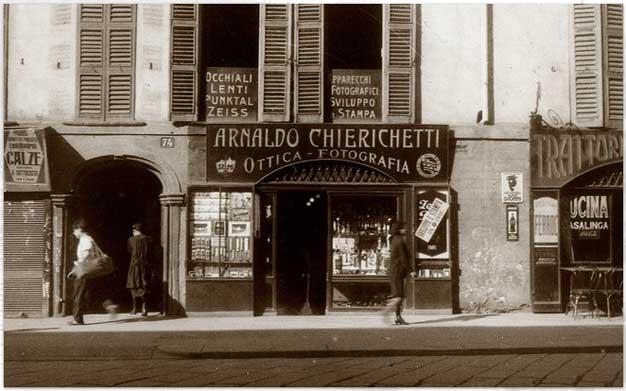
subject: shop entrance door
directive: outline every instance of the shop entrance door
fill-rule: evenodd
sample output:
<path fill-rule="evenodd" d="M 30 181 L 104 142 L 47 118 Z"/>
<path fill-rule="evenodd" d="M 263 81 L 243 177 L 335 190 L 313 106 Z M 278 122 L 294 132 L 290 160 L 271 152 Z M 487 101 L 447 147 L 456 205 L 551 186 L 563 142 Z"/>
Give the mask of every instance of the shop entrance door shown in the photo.
<path fill-rule="evenodd" d="M 326 288 L 327 248 L 327 234 L 328 230 L 327 215 L 327 197 L 325 192 L 315 191 L 280 191 L 278 195 L 277 234 L 277 314 L 291 315 L 310 314 L 320 315 L 325 313 Z"/>

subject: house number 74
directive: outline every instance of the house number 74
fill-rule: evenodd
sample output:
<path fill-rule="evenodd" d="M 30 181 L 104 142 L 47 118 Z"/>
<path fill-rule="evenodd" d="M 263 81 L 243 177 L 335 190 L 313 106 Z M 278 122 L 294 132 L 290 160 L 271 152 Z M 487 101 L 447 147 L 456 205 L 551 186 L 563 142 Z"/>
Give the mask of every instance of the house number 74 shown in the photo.
<path fill-rule="evenodd" d="M 161 137 L 160 142 L 161 149 L 162 148 L 174 148 L 175 144 L 175 140 L 174 137 Z"/>

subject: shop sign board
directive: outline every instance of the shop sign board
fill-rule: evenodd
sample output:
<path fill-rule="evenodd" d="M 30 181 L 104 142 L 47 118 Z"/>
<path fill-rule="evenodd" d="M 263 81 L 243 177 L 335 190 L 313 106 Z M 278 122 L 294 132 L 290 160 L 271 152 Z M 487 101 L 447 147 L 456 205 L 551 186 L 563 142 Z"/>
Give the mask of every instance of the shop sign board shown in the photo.
<path fill-rule="evenodd" d="M 449 207 L 448 203 L 439 198 L 435 198 L 421 220 L 416 232 L 415 236 L 427 243 L 431 240 L 433 236 L 440 224 Z"/>
<path fill-rule="evenodd" d="M 531 131 L 531 187 L 547 187 L 556 188 L 562 186 L 575 177 L 590 169 L 604 164 L 623 160 L 624 147 L 623 142 L 623 135 L 621 131 L 593 131 L 548 129 L 550 130 Z"/>
<path fill-rule="evenodd" d="M 419 258 L 448 258 L 448 218 L 447 211 L 449 207 L 447 191 L 427 190 L 418 191 L 417 197 L 416 220 L 417 229 L 415 234 L 418 239 L 416 245 Z"/>
<path fill-rule="evenodd" d="M 399 182 L 423 182 L 444 183 L 448 182 L 448 127 L 441 125 L 384 125 L 291 124 L 217 125 L 208 124 L 207 129 L 207 180 L 238 182 L 258 182 L 268 175 L 284 167 L 306 161 L 331 160 L 357 163 L 379 170 Z"/>
<path fill-rule="evenodd" d="M 206 122 L 212 122 L 228 123 L 257 122 L 257 103 L 258 99 L 257 90 L 257 68 L 230 68 L 208 67 L 205 74 L 206 90 L 205 100 L 206 104 Z"/>
<path fill-rule="evenodd" d="M 580 263 L 603 263 L 609 261 L 611 254 L 611 195 L 607 192 L 597 192 L 581 191 L 565 196 L 566 219 L 568 237 L 565 243 L 571 243 L 574 258 L 571 262 Z"/>
<path fill-rule="evenodd" d="M 523 173 L 501 173 L 501 185 L 502 203 L 523 203 Z"/>
<path fill-rule="evenodd" d="M 333 69 L 331 75 L 331 99 L 332 123 L 349 123 L 378 122 L 381 118 L 381 70 L 343 69 Z"/>
<path fill-rule="evenodd" d="M 558 202 L 556 198 L 550 197 L 541 197 L 533 200 L 533 211 L 534 243 L 539 244 L 554 244 L 558 243 L 558 229 L 559 225 L 558 220 Z"/>
<path fill-rule="evenodd" d="M 4 133 L 4 182 L 8 191 L 18 191 L 22 190 L 29 191 L 49 191 L 49 179 L 47 155 L 43 129 L 29 128 L 25 129 L 6 130 Z"/>

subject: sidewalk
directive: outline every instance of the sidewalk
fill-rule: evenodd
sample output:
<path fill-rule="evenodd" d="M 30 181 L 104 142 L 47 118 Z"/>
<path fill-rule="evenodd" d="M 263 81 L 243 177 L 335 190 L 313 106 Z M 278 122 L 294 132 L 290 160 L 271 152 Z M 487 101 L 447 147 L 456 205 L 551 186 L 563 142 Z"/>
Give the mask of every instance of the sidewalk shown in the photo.
<path fill-rule="evenodd" d="M 231 358 L 278 357 L 381 356 L 452 354 L 491 354 L 569 352 L 621 352 L 623 348 L 623 318 L 580 318 L 575 320 L 563 314 L 536 314 L 522 312 L 508 314 L 406 315 L 409 326 L 386 326 L 378 314 L 336 314 L 320 316 L 213 317 L 165 318 L 155 315 L 146 318 L 124 315 L 112 319 L 107 315 L 86 315 L 87 326 L 67 326 L 68 318 L 26 319 L 4 319 L 5 360 L 118 358 Z"/>

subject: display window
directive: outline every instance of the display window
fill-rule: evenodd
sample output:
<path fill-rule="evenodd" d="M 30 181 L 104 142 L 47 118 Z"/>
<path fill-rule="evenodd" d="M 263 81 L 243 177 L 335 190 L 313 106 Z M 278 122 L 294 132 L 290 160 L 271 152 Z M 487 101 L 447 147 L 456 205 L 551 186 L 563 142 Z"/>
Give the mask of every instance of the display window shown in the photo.
<path fill-rule="evenodd" d="M 330 196 L 331 238 L 332 289 L 331 304 L 332 308 L 354 308 L 381 307 L 385 305 L 389 294 L 389 285 L 386 277 L 390 259 L 389 239 L 392 224 L 400 219 L 399 197 L 395 195 L 382 194 L 380 195 L 334 195 Z"/>
<path fill-rule="evenodd" d="M 192 192 L 190 227 L 191 235 L 191 250 L 187 273 L 187 277 L 193 279 L 232 278 L 252 278 L 251 232 L 252 228 L 252 193 L 244 191 L 206 191 L 206 192 Z"/>
<path fill-rule="evenodd" d="M 416 229 L 415 236 L 417 262 L 416 267 L 417 277 L 421 279 L 450 279 L 449 230 L 449 206 L 450 202 L 448 190 L 429 189 L 427 190 L 418 190 L 416 196 L 417 204 L 415 210 L 416 219 L 415 224 Z"/>

